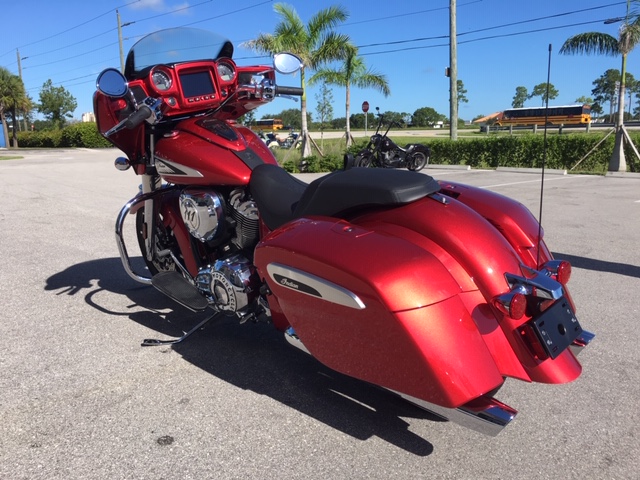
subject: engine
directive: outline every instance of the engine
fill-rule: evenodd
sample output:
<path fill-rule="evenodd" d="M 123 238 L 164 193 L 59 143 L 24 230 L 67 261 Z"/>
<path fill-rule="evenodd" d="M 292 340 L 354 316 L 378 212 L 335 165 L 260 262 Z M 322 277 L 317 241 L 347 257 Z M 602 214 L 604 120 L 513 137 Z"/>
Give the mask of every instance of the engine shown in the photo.
<path fill-rule="evenodd" d="M 239 249 L 252 248 L 257 243 L 259 236 L 259 219 L 257 206 L 242 187 L 231 191 L 226 202 L 222 195 L 214 190 L 201 188 L 187 188 L 181 193 L 179 201 L 181 215 L 186 227 L 192 236 L 203 243 L 226 240 L 225 233 L 232 231 L 230 240 Z"/>
<path fill-rule="evenodd" d="M 195 279 L 196 286 L 214 308 L 221 311 L 243 313 L 258 295 L 260 282 L 251 261 L 237 250 L 252 251 L 259 238 L 259 219 L 257 206 L 242 187 L 231 191 L 225 200 L 224 196 L 215 190 L 203 188 L 187 188 L 182 191 L 179 200 L 181 216 L 190 234 L 196 239 L 212 248 L 222 246 L 227 255 L 207 266 L 200 269 Z"/>
<path fill-rule="evenodd" d="M 259 287 L 259 280 L 254 266 L 242 254 L 234 254 L 223 259 L 216 261 L 213 265 L 202 268 L 196 277 L 196 286 L 215 308 L 221 311 L 232 312 L 243 312 L 258 295 Z"/>

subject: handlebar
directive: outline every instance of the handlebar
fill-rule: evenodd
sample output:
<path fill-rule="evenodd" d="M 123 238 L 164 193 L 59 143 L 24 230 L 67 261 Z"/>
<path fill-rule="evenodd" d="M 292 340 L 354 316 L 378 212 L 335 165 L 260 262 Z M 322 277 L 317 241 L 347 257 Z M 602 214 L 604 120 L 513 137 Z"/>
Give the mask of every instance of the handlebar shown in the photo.
<path fill-rule="evenodd" d="M 281 86 L 277 86 L 276 89 L 276 95 L 281 95 L 302 96 L 303 94 L 303 89 L 299 87 Z"/>
<path fill-rule="evenodd" d="M 150 118 L 153 114 L 152 110 L 146 105 L 141 105 L 138 110 L 131 115 L 125 120 L 124 127 L 128 129 L 132 129 L 139 125 L 143 122 L 148 118 Z"/>

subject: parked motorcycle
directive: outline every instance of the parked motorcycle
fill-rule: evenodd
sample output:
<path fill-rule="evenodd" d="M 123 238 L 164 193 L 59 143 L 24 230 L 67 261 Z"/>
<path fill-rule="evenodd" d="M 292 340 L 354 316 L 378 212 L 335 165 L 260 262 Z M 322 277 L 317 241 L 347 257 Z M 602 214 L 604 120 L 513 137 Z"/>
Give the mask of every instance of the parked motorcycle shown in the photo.
<path fill-rule="evenodd" d="M 359 167 L 402 168 L 406 168 L 412 171 L 418 171 L 427 166 L 430 158 L 431 151 L 429 147 L 421 144 L 408 144 L 403 148 L 399 146 L 388 137 L 388 133 L 391 127 L 394 123 L 390 121 L 384 134 L 379 133 L 384 120 L 384 115 L 379 113 L 379 108 L 376 107 L 379 119 L 375 134 L 371 136 L 367 146 L 355 156 L 354 166 Z"/>
<path fill-rule="evenodd" d="M 300 143 L 298 142 L 299 134 L 291 130 L 287 136 L 283 138 L 279 137 L 277 133 L 266 133 L 266 143 L 269 148 L 280 148 L 289 149 L 293 147 L 300 148 Z"/>
<path fill-rule="evenodd" d="M 581 328 L 567 286 L 572 271 L 568 262 L 554 259 L 541 237 L 538 223 L 522 204 L 489 191 L 402 170 L 352 168 L 327 174 L 307 185 L 278 166 L 272 153 L 254 132 L 233 120 L 281 95 L 300 96 L 303 89 L 276 84 L 276 73 L 292 73 L 301 67 L 299 58 L 289 54 L 274 55 L 274 65 L 238 66 L 232 58 L 233 44 L 217 35 L 190 27 L 158 31 L 139 40 L 128 53 L 124 75 L 111 68 L 98 75 L 94 106 L 99 131 L 127 156 L 116 159 L 116 169 L 132 169 L 141 179 L 141 191 L 125 204 L 116 221 L 116 239 L 125 271 L 136 281 L 151 285 L 190 310 L 213 312 L 179 339 L 143 341 L 143 346 L 179 343 L 213 319 L 232 316 L 242 322 L 268 320 L 293 344 L 333 369 L 384 388 L 425 409 L 487 434 L 496 435 L 518 412 L 493 397 L 507 377 L 528 382 L 565 383 L 579 377 L 582 368 L 575 356 L 594 336 Z M 134 269 L 125 236 L 125 226 L 133 226 L 147 269 Z"/>

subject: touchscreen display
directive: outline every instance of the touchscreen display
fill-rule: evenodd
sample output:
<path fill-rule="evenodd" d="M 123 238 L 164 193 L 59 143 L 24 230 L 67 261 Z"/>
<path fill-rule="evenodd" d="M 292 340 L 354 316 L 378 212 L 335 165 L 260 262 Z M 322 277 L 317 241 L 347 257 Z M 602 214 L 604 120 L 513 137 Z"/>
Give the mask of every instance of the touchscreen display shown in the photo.
<path fill-rule="evenodd" d="M 182 86 L 183 94 L 187 98 L 214 94 L 214 87 L 211 78 L 210 73 L 206 71 L 201 72 L 189 73 L 180 73 L 180 81 Z"/>

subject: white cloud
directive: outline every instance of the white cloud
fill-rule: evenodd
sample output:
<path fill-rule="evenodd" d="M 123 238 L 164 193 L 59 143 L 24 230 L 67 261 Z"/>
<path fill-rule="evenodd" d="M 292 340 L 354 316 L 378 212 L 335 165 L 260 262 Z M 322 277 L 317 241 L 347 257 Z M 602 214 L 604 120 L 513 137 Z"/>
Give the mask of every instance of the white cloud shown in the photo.
<path fill-rule="evenodd" d="M 139 1 L 128 6 L 131 8 L 139 10 L 148 9 L 159 11 L 163 11 L 166 10 L 165 0 L 137 0 Z"/>

